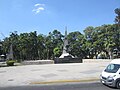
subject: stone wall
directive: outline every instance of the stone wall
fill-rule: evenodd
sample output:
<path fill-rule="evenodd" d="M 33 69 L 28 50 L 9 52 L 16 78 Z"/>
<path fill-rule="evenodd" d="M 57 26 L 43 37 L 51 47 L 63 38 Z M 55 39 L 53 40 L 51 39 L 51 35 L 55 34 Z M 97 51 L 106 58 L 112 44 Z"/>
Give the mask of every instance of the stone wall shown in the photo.
<path fill-rule="evenodd" d="M 105 62 L 109 62 L 107 63 L 111 62 L 112 59 L 83 59 L 83 63 L 96 63 Z"/>
<path fill-rule="evenodd" d="M 26 61 L 24 61 L 20 64 L 27 65 L 34 65 L 47 64 L 54 64 L 54 61 L 52 60 L 29 60 L 31 61 L 28 60 Z"/>
<path fill-rule="evenodd" d="M 66 57 L 68 58 L 56 58 L 53 60 L 30 60 L 24 61 L 20 64 L 27 65 L 35 65 L 48 64 L 53 64 L 56 63 L 54 64 L 59 63 L 98 63 L 107 62 L 107 63 L 111 62 L 112 59 L 88 59 L 74 58 L 70 58 Z"/>

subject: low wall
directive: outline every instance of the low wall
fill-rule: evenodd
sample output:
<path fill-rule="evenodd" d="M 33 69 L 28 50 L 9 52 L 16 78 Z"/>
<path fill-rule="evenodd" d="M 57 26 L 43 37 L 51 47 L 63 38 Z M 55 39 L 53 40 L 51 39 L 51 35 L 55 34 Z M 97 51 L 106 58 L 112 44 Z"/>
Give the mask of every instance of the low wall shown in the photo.
<path fill-rule="evenodd" d="M 27 65 L 34 65 L 47 64 L 54 64 L 54 61 L 52 60 L 29 60 L 31 61 L 28 60 L 26 61 L 24 61 L 20 64 Z"/>
<path fill-rule="evenodd" d="M 107 63 L 111 62 L 112 59 L 86 59 L 74 58 L 70 59 L 66 58 L 62 59 L 64 58 L 58 58 L 60 59 L 56 58 L 55 60 L 30 60 L 24 61 L 20 64 L 27 65 L 34 65 L 47 64 L 61 63 L 96 63 L 109 62 Z"/>
<path fill-rule="evenodd" d="M 83 63 L 97 63 L 104 62 L 108 62 L 108 63 L 112 61 L 112 59 L 83 59 Z"/>
<path fill-rule="evenodd" d="M 70 58 L 66 57 L 64 58 L 55 58 L 54 60 L 55 64 L 60 63 L 82 63 L 82 59 L 80 58 Z"/>

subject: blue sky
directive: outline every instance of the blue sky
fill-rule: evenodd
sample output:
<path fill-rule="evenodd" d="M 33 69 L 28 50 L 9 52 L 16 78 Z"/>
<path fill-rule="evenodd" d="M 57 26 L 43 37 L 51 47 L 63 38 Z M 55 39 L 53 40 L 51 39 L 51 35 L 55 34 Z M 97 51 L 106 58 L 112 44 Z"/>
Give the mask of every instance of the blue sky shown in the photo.
<path fill-rule="evenodd" d="M 1 33 L 5 35 L 6 37 L 10 35 L 10 31 L 11 32 L 17 31 L 19 33 L 17 34 L 35 31 L 39 32 L 37 33 L 46 35 L 56 29 L 60 31 L 63 35 L 64 34 L 65 28 L 66 25 L 68 29 L 68 32 L 77 31 L 81 31 L 79 32 L 83 33 L 83 30 L 88 26 L 95 26 L 93 27 L 99 26 L 105 24 L 113 24 L 114 22 L 115 15 L 114 10 L 116 8 L 120 8 L 120 0 L 0 0 L 0 39 L 4 38 L 2 34 L 1 36 Z"/>

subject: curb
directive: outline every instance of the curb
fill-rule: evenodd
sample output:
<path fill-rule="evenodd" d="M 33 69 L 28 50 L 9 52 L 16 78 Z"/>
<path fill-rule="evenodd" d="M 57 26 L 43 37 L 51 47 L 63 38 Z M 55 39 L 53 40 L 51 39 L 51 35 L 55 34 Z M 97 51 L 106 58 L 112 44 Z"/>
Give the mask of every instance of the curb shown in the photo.
<path fill-rule="evenodd" d="M 57 80 L 49 81 L 45 81 L 41 82 L 37 81 L 33 82 L 35 81 L 28 83 L 31 84 L 49 84 L 62 83 L 73 83 L 77 82 L 75 83 L 80 82 L 88 82 L 99 81 L 99 79 L 97 78 L 93 78 L 91 79 L 78 80 Z"/>

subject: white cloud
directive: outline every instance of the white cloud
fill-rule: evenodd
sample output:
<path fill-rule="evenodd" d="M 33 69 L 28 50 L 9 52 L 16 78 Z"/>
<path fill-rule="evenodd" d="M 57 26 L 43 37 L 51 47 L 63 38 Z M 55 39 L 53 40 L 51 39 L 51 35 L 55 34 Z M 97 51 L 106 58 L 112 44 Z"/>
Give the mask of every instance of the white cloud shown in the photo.
<path fill-rule="evenodd" d="M 40 12 L 45 10 L 44 6 L 46 5 L 42 4 L 37 3 L 37 4 L 34 5 L 34 9 L 32 11 L 36 14 L 40 13 Z"/>
<path fill-rule="evenodd" d="M 38 3 L 34 5 L 35 7 L 40 6 L 45 6 L 45 4 L 40 4 Z"/>

